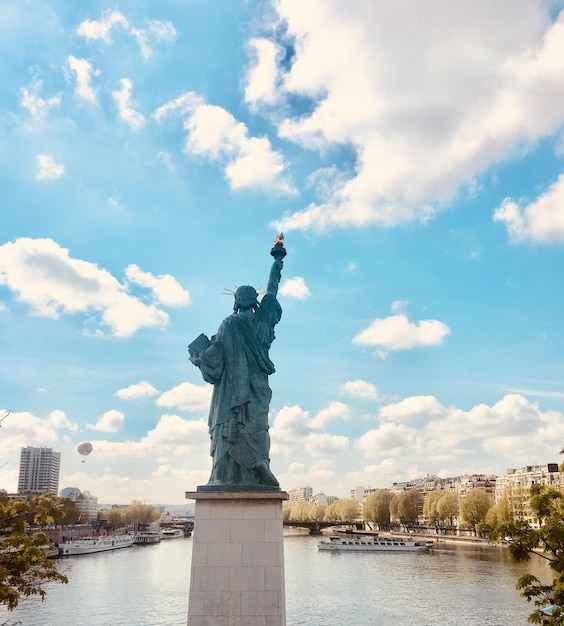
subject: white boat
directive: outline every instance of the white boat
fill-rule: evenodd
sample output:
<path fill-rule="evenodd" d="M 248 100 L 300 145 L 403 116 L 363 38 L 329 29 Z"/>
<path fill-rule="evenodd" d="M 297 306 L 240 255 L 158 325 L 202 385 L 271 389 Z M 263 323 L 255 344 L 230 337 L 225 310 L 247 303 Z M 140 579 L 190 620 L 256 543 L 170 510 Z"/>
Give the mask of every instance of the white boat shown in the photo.
<path fill-rule="evenodd" d="M 379 537 L 351 538 L 342 538 L 338 536 L 331 536 L 326 540 L 319 541 L 318 546 L 319 550 L 344 551 L 365 551 L 369 552 L 378 551 L 428 551 L 435 543 L 430 540 L 407 540 L 400 538 L 383 538 Z"/>
<path fill-rule="evenodd" d="M 174 539 L 184 537 L 184 529 L 176 527 L 172 527 L 170 528 L 165 528 L 161 530 L 161 537 L 164 541 L 164 539 Z"/>
<path fill-rule="evenodd" d="M 134 544 L 134 536 L 129 534 L 120 535 L 91 537 L 85 537 L 67 540 L 60 544 L 59 549 L 60 556 L 87 554 L 106 551 L 129 547 Z"/>
<path fill-rule="evenodd" d="M 161 541 L 161 532 L 159 524 L 150 524 L 148 528 L 136 532 L 134 540 L 134 543 L 138 545 L 146 545 L 158 543 Z"/>

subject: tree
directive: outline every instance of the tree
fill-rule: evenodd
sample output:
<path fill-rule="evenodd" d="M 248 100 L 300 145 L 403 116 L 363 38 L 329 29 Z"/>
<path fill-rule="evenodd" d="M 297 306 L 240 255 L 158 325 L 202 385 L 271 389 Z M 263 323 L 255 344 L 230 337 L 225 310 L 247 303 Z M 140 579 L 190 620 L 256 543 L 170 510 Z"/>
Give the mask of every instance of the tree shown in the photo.
<path fill-rule="evenodd" d="M 408 527 L 417 525 L 422 498 L 420 492 L 416 487 L 400 494 L 398 500 L 398 512 L 400 523 Z"/>
<path fill-rule="evenodd" d="M 315 504 L 317 505 L 312 505 L 313 507 L 312 513 L 312 517 L 314 521 L 321 521 L 324 519 L 324 515 L 326 508 L 326 506 L 321 504 Z"/>
<path fill-rule="evenodd" d="M 437 511 L 443 523 L 448 523 L 449 526 L 453 526 L 454 520 L 459 514 L 459 505 L 458 494 L 454 492 L 447 492 L 437 501 Z"/>
<path fill-rule="evenodd" d="M 441 518 L 437 510 L 437 503 L 445 494 L 445 492 L 441 490 L 436 490 L 427 494 L 424 500 L 423 507 L 423 514 L 426 519 L 429 526 L 434 526 L 436 531 L 439 529 Z"/>
<path fill-rule="evenodd" d="M 399 495 L 394 493 L 390 502 L 390 515 L 391 521 L 399 521 Z"/>
<path fill-rule="evenodd" d="M 350 498 L 348 499 L 341 499 L 336 502 L 336 511 L 340 521 L 351 524 L 360 517 L 360 506 L 357 500 Z"/>
<path fill-rule="evenodd" d="M 387 489 L 379 489 L 369 495 L 363 505 L 363 515 L 364 519 L 372 521 L 376 523 L 380 529 L 388 529 L 390 526 L 390 504 L 394 495 Z"/>
<path fill-rule="evenodd" d="M 340 521 L 339 513 L 337 509 L 337 505 L 338 501 L 326 507 L 324 514 L 323 520 L 331 522 L 336 521 L 334 522 Z"/>
<path fill-rule="evenodd" d="M 488 511 L 491 507 L 491 502 L 487 494 L 481 489 L 472 489 L 460 502 L 460 518 L 463 525 L 474 529 L 475 535 L 479 525 L 485 521 Z"/>
<path fill-rule="evenodd" d="M 564 490 L 545 485 L 535 484 L 530 489 L 528 508 L 536 523 L 534 527 L 529 519 L 521 517 L 500 524 L 490 536 L 492 543 L 503 537 L 512 537 L 508 549 L 513 560 L 517 562 L 528 562 L 532 557 L 545 559 L 553 572 L 552 584 L 542 584 L 538 578 L 531 574 L 524 574 L 518 579 L 517 587 L 520 591 L 520 596 L 534 603 L 535 609 L 528 619 L 530 623 L 548 626 L 564 625 Z M 560 468 L 561 474 L 564 470 L 564 463 Z"/>
<path fill-rule="evenodd" d="M 115 528 L 119 528 L 125 524 L 124 508 L 120 508 L 118 509 L 107 509 L 99 511 L 98 516 L 99 520 L 100 519 L 106 520 L 109 524 Z"/>
<path fill-rule="evenodd" d="M 136 500 L 133 500 L 130 505 L 123 509 L 123 517 L 126 524 L 135 525 L 141 524 L 142 525 L 147 525 L 158 520 L 162 513 L 155 507 L 149 504 L 146 504 Z"/>
<path fill-rule="evenodd" d="M 116 528 L 128 525 L 134 526 L 139 525 L 147 525 L 158 520 L 161 515 L 160 510 L 150 504 L 146 504 L 136 500 L 133 500 L 130 505 L 121 508 L 105 510 L 99 512 L 99 518 L 103 518 L 111 525 Z"/>
<path fill-rule="evenodd" d="M 492 532 L 494 529 L 502 524 L 508 524 L 514 520 L 508 497 L 504 494 L 488 511 L 484 521 L 478 524 L 477 530 L 480 531 Z"/>
<path fill-rule="evenodd" d="M 306 501 L 302 501 L 297 503 L 292 507 L 291 514 L 291 519 L 295 521 L 299 521 L 304 522 L 309 521 L 313 521 L 316 511 L 314 510 L 315 506 Z"/>
<path fill-rule="evenodd" d="M 27 519 L 31 507 L 29 503 L 23 499 L 8 501 L 4 498 L 0 498 L 0 529 L 7 533 L 0 541 L 0 603 L 5 605 L 9 611 L 16 608 L 22 596 L 26 597 L 36 595 L 43 599 L 45 595 L 43 584 L 48 581 L 68 582 L 67 577 L 58 572 L 55 561 L 47 558 L 45 548 L 50 544 L 47 536 L 41 532 L 26 533 L 30 525 Z M 33 501 L 34 517 L 33 522 L 37 525 L 52 524 L 63 516 L 63 501 L 50 493 L 39 495 Z"/>

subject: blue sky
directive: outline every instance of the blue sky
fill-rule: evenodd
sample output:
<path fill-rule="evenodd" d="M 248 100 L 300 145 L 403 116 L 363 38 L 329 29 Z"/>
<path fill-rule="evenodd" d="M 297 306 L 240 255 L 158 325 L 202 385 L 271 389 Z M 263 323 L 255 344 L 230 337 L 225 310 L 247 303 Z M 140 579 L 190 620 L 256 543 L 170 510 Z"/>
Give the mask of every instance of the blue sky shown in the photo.
<path fill-rule="evenodd" d="M 233 300 L 222 292 L 242 284 L 266 287 L 275 234 L 285 232 L 287 253 L 279 297 L 284 311 L 272 349 L 271 464 L 284 490 L 310 484 L 315 491 L 344 497 L 354 485 L 381 487 L 426 474 L 505 473 L 506 468 L 556 461 L 564 440 L 564 294 L 564 2 L 532 0 L 395 2 L 334 0 L 120 2 L 116 4 L 5 0 L 0 6 L 0 346 L 0 411 L 11 412 L 0 425 L 0 487 L 16 490 L 20 446 L 48 446 L 62 452 L 61 487 L 79 486 L 106 502 L 184 503 L 184 492 L 208 481 L 209 471 L 207 411 L 211 390 L 188 360 L 186 345 L 201 332 L 211 335 L 231 310 Z M 93 451 L 83 464 L 75 449 L 80 441 L 92 441 Z"/>

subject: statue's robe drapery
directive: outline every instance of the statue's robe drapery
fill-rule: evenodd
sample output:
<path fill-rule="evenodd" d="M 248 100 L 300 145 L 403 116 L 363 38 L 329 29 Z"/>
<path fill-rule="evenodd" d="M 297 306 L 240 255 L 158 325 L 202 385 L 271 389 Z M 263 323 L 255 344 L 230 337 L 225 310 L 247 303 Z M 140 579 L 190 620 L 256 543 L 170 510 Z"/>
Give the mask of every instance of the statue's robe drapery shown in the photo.
<path fill-rule="evenodd" d="M 214 385 L 209 417 L 209 426 L 213 466 L 209 484 L 260 484 L 260 478 L 254 469 L 259 461 L 269 461 L 270 438 L 268 431 L 268 412 L 272 393 L 268 383 L 268 376 L 276 371 L 268 353 L 274 337 L 274 327 L 281 319 L 282 310 L 276 298 L 268 292 L 263 298 L 258 309 L 251 315 L 234 314 L 225 319 L 207 349 L 199 355 L 199 365 L 204 379 Z"/>

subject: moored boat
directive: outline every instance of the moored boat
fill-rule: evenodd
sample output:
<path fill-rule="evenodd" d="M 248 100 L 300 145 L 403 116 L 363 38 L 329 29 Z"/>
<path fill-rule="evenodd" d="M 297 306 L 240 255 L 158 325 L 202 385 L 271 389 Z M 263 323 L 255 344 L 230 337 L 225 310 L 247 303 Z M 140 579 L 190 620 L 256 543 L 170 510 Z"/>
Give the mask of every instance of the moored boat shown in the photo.
<path fill-rule="evenodd" d="M 365 551 L 369 552 L 378 551 L 427 551 L 434 546 L 434 542 L 430 540 L 407 540 L 400 538 L 365 537 L 343 538 L 336 536 L 331 536 L 326 540 L 322 540 L 318 542 L 318 546 L 319 550 L 343 551 Z"/>
<path fill-rule="evenodd" d="M 126 534 L 119 535 L 92 537 L 85 537 L 67 540 L 60 544 L 59 549 L 60 556 L 88 554 L 112 550 L 129 547 L 134 544 L 134 535 Z"/>
<path fill-rule="evenodd" d="M 158 543 L 161 541 L 161 530 L 159 524 L 151 524 L 147 527 L 142 530 L 138 530 L 135 535 L 134 543 L 138 545 L 146 545 Z"/>
<path fill-rule="evenodd" d="M 161 539 L 171 539 L 180 538 L 185 536 L 183 528 L 173 527 L 168 528 L 161 529 Z"/>

